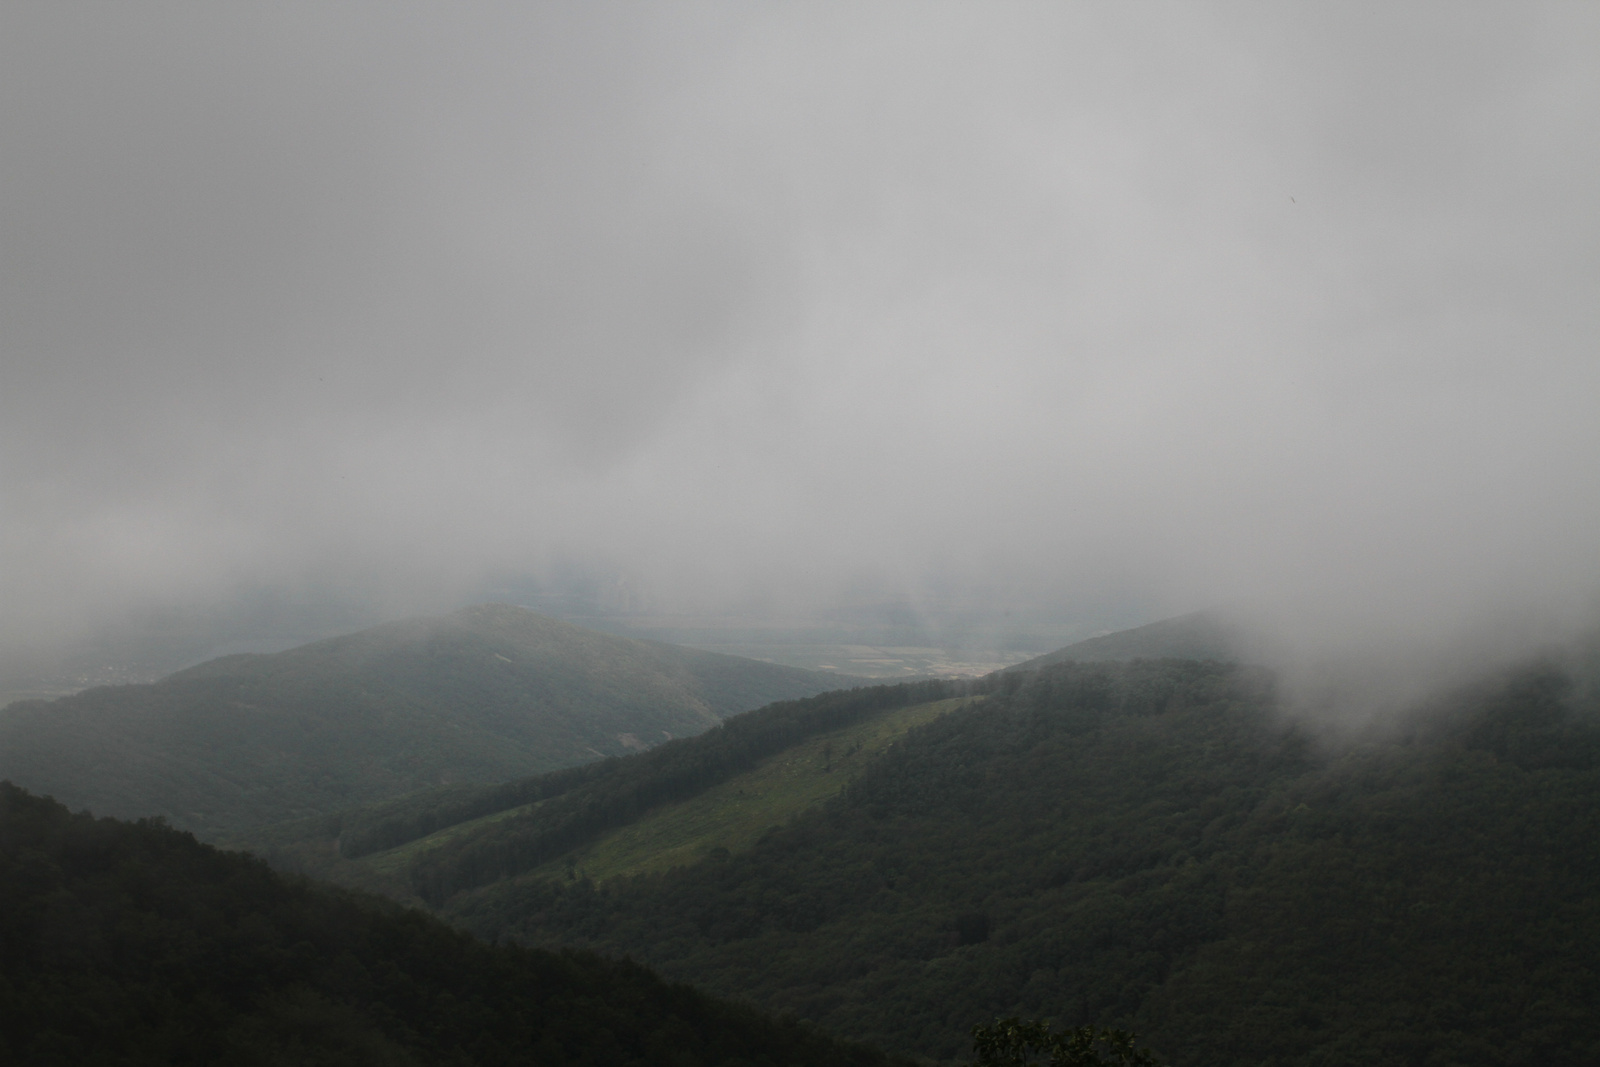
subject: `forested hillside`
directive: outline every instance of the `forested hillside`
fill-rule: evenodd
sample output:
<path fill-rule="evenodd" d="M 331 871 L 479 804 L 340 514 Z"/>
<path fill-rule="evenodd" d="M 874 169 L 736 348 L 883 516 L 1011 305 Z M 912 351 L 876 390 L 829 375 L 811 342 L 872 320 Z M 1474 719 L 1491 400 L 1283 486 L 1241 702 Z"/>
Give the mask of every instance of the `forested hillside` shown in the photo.
<path fill-rule="evenodd" d="M 915 709 L 971 688 L 967 683 L 933 681 L 837 691 L 793 702 L 780 702 L 735 717 L 696 737 L 672 741 L 644 753 L 491 786 L 424 792 L 386 803 L 258 829 L 226 838 L 228 845 L 257 851 L 282 868 L 385 892 L 398 899 L 437 904 L 461 890 L 515 876 L 592 845 L 607 834 L 632 825 L 655 811 L 689 801 L 775 758 L 791 758 L 796 745 L 829 745 L 828 784 L 803 792 L 816 798 L 836 792 L 880 747 L 917 722 L 950 709 L 939 703 L 920 716 Z M 830 737 L 839 744 L 839 775 L 832 778 Z M 769 816 L 779 823 L 806 804 Z M 851 731 L 865 726 L 875 739 Z"/>
<path fill-rule="evenodd" d="M 175 825 L 212 837 L 257 825 L 325 813 L 449 783 L 493 783 L 651 747 L 673 737 L 698 733 L 730 715 L 772 702 L 817 693 L 849 682 L 841 677 L 588 631 L 516 608 L 492 605 L 388 625 L 276 654 L 228 656 L 149 684 L 98 688 L 52 702 L 23 702 L 0 711 L 0 776 L 104 815 L 167 817 Z"/>
<path fill-rule="evenodd" d="M 1216 611 L 1201 611 L 1087 639 L 1009 667 L 1009 671 L 1028 671 L 1059 662 L 1122 661 L 1137 659 L 1181 659 L 1230 662 L 1240 660 L 1250 643 L 1241 627 Z"/>
<path fill-rule="evenodd" d="M 387 1065 L 603 1064 L 883 1066 L 884 1055 L 663 982 L 639 966 L 582 955 L 488 946 L 419 913 L 334 888 L 285 880 L 251 857 L 217 851 L 158 823 L 130 824 L 83 815 L 0 782 L 0 1062 L 19 1065 L 354 1064 Z"/>
<path fill-rule="evenodd" d="M 1060 663 L 999 678 L 991 695 L 912 731 L 868 765 L 836 800 L 764 835 L 745 851 L 722 850 L 686 867 L 597 883 L 555 865 L 439 898 L 444 915 L 486 936 L 628 954 L 674 977 L 892 1049 L 943 1057 L 963 1055 L 971 1023 L 1011 1014 L 1131 1028 L 1173 1064 L 1576 1063 L 1600 1060 L 1600 736 L 1596 698 L 1553 663 L 1536 664 L 1449 695 L 1380 733 L 1333 739 L 1282 715 L 1266 672 L 1213 662 Z"/>

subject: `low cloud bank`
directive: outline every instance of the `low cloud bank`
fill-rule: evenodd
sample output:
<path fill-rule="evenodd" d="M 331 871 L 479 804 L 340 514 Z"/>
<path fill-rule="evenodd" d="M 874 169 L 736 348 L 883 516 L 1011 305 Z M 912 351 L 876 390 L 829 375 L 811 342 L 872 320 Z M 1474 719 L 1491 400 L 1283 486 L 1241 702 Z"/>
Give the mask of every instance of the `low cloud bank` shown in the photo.
<path fill-rule="evenodd" d="M 267 600 L 315 617 L 366 618 L 453 606 L 512 574 L 549 582 L 571 563 L 634 583 L 658 610 L 792 614 L 880 596 L 936 614 L 955 602 L 1118 625 L 1240 600 L 1294 605 L 1261 625 L 1284 661 L 1412 641 L 1480 649 L 1531 647 L 1546 628 L 1577 625 L 1600 582 L 1598 302 L 1600 13 L 1582 6 L 1238 10 L 1228 5 L 590 8 L 275 5 L 258 10 L 153 3 L 87 20 L 60 6 L 13 7 L 0 16 L 0 155 L 8 161 L 0 214 L 11 253 L 0 267 L 0 647 L 62 647 L 113 621 Z"/>

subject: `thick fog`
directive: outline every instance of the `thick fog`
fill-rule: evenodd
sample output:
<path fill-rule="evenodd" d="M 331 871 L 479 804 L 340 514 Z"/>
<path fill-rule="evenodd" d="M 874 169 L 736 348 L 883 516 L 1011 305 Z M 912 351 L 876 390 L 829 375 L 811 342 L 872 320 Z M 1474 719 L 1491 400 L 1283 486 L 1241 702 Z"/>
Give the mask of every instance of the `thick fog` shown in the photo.
<path fill-rule="evenodd" d="M 13 646 L 71 637 L 142 605 L 205 605 L 254 594 L 357 600 L 383 612 L 451 605 L 501 577 L 575 566 L 628 575 L 661 611 L 814 609 L 865 591 L 910 602 L 955 596 L 1000 611 L 1122 607 L 1138 621 L 1215 604 L 1274 604 L 1275 625 L 1369 641 L 1390 633 L 1535 632 L 1581 613 L 1600 580 L 1600 8 L 1592 4 L 139 4 L 6 3 L 0 10 L 0 639 Z"/>

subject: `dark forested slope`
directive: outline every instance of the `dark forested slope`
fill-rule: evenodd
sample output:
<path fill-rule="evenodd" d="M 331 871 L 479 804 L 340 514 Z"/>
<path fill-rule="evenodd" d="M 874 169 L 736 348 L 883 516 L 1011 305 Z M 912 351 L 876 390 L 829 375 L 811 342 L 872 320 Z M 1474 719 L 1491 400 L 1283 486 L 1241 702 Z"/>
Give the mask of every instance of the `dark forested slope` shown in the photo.
<path fill-rule="evenodd" d="M 516 608 L 484 605 L 447 616 L 395 623 L 276 654 L 227 656 L 150 684 L 98 688 L 52 702 L 23 702 L 0 711 L 0 776 L 99 813 L 125 816 L 164 815 L 176 825 L 207 835 L 344 808 L 443 783 L 498 781 L 650 747 L 669 738 L 697 733 L 739 711 L 836 687 L 846 678 L 593 632 Z"/>
<path fill-rule="evenodd" d="M 286 881 L 250 857 L 217 851 L 161 824 L 97 820 L 0 782 L 0 1062 L 22 1065 L 144 1064 L 449 1065 L 539 1064 L 652 1065 L 870 1065 L 887 1063 L 883 1056 L 659 980 L 637 965 L 483 944 L 417 912 L 328 887 Z"/>
<path fill-rule="evenodd" d="M 1210 662 L 1061 663 L 1000 678 L 992 695 L 907 734 L 832 804 L 768 835 L 753 848 L 664 873 L 602 882 L 522 876 L 449 897 L 442 912 L 482 934 L 627 953 L 670 974 L 895 1049 L 948 1057 L 963 1053 L 970 1024 L 1010 1014 L 1131 1027 L 1174 1064 L 1505 1063 L 1600 1061 L 1600 730 L 1595 699 L 1556 666 L 1541 663 L 1451 695 L 1380 734 L 1330 741 L 1282 716 L 1265 672 Z"/>

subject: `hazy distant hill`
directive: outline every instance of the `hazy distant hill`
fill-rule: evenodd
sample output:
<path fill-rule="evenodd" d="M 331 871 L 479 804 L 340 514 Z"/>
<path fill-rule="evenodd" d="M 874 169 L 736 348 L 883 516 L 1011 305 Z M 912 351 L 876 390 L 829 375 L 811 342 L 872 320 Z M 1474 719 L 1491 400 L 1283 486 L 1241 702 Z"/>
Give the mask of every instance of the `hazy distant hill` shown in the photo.
<path fill-rule="evenodd" d="M 1165 658 L 1210 661 L 1231 661 L 1239 659 L 1244 644 L 1241 629 L 1215 613 L 1202 611 L 1088 639 L 1008 668 L 1013 671 L 1034 669 L 1053 663 Z"/>
<path fill-rule="evenodd" d="M 0 1062 L 22 1065 L 93 1064 L 385 1065 L 389 1067 L 560 1064 L 884 1067 L 884 1055 L 665 982 L 634 964 L 482 944 L 424 915 L 329 887 L 286 881 L 249 857 L 217 851 L 167 827 L 72 815 L 57 804 L 0 783 Z"/>
<path fill-rule="evenodd" d="M 1554 665 L 1536 664 L 1444 697 L 1388 731 L 1334 745 L 1283 717 L 1267 671 L 1214 662 L 1147 660 L 1137 663 L 1059 663 L 978 682 L 964 698 L 909 716 L 942 682 L 898 694 L 889 686 L 857 714 L 682 797 L 635 805 L 658 754 L 618 761 L 590 803 L 530 809 L 502 834 L 491 819 L 368 857 L 448 917 L 483 935 L 629 955 L 677 978 L 895 1050 L 958 1057 L 972 1022 L 1011 1014 L 1132 1027 L 1175 1065 L 1592 1062 L 1600 1045 L 1600 851 L 1600 701 Z M 687 768 L 710 734 L 681 743 L 674 765 Z M 615 818 L 580 826 L 572 819 L 610 804 Z M 900 716 L 890 745 L 869 730 Z"/>
<path fill-rule="evenodd" d="M 273 654 L 226 656 L 151 684 L 97 688 L 52 702 L 21 702 L 0 712 L 0 776 L 71 805 L 118 816 L 165 815 L 175 825 L 208 835 L 344 808 L 444 783 L 499 781 L 624 753 L 704 730 L 732 714 L 778 700 L 816 693 L 851 681 L 837 676 L 594 632 L 513 607 L 481 605 L 443 617 L 407 620 Z"/>

